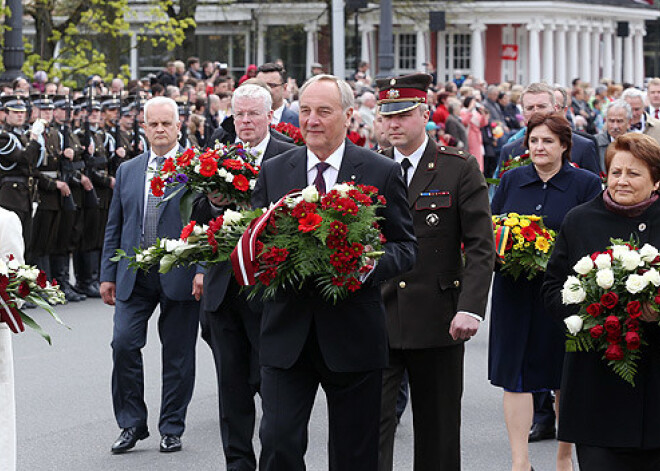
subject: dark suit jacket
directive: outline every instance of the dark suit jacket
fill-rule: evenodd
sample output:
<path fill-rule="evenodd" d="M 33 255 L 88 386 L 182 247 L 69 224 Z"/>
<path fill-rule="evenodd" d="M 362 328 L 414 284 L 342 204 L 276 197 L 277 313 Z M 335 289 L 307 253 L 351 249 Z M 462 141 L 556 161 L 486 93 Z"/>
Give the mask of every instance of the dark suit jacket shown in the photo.
<path fill-rule="evenodd" d="M 445 132 L 456 138 L 459 143 L 462 143 L 462 148 L 467 149 L 468 142 L 467 137 L 467 132 L 465 127 L 462 123 L 457 117 L 453 115 L 449 115 L 445 121 Z"/>
<path fill-rule="evenodd" d="M 611 142 L 609 134 L 605 130 L 595 136 L 597 143 L 599 159 L 599 163 L 601 172 L 605 172 L 605 155 L 607 148 Z"/>
<path fill-rule="evenodd" d="M 491 217 L 486 183 L 475 158 L 461 150 L 438 145 L 430 139 L 408 189 L 408 201 L 419 246 L 419 255 L 413 269 L 383 284 L 383 297 L 387 311 L 387 323 L 390 347 L 402 349 L 433 348 L 457 344 L 449 334 L 449 324 L 458 310 L 465 311 L 484 317 L 495 257 Z M 388 149 L 386 155 L 393 157 L 393 149 Z"/>
<path fill-rule="evenodd" d="M 209 268 L 204 278 L 204 294 L 202 298 L 202 306 L 205 311 L 214 311 L 218 310 L 225 297 L 229 283 L 234 276 L 230 262 L 218 264 Z M 197 197 L 194 203 L 191 218 L 201 224 L 206 224 L 212 219 L 219 216 L 223 211 L 212 207 L 206 195 L 202 194 Z M 267 146 L 263 156 L 262 163 L 297 146 L 291 144 L 271 138 Z"/>
<path fill-rule="evenodd" d="M 580 167 L 590 171 L 598 175 L 600 172 L 600 166 L 598 160 L 597 150 L 593 141 L 573 133 L 572 139 L 571 160 Z M 500 155 L 500 159 L 498 165 L 499 170 L 503 163 L 511 157 L 522 155 L 526 150 L 524 143 L 524 136 L 503 146 Z"/>
<path fill-rule="evenodd" d="M 337 182 L 347 181 L 376 186 L 387 200 L 387 206 L 380 211 L 382 231 L 387 240 L 385 247 L 386 254 L 379 260 L 376 267 L 363 287 L 344 301 L 334 305 L 323 302 L 313 290 L 303 293 L 279 292 L 275 299 L 265 303 L 262 321 L 260 358 L 263 365 L 284 368 L 290 368 L 299 357 L 312 328 L 316 329 L 319 348 L 326 364 L 333 372 L 362 372 L 385 367 L 388 359 L 385 313 L 379 286 L 381 282 L 405 272 L 413 266 L 417 247 L 400 166 L 391 160 L 346 141 L 346 146 Z M 253 206 L 262 207 L 278 200 L 291 190 L 307 187 L 307 148 L 301 146 L 264 163 L 253 196 Z"/>
<path fill-rule="evenodd" d="M 116 282 L 116 298 L 123 301 L 128 300 L 133 292 L 136 276 L 136 271 L 128 267 L 128 260 L 124 258 L 118 262 L 111 262 L 110 258 L 114 256 L 117 249 L 121 249 L 132 256 L 134 247 L 140 247 L 145 200 L 145 182 L 149 153 L 144 153 L 139 156 L 123 163 L 118 170 L 106 228 L 101 265 L 100 282 Z M 192 280 L 196 272 L 196 268 L 175 268 L 168 273 L 160 275 L 160 282 L 164 291 L 170 299 L 181 301 L 195 300 L 191 294 Z M 176 196 L 159 206 L 160 215 L 158 229 L 158 236 L 179 239 L 183 227 L 180 214 L 179 205 L 183 191 Z M 170 194 L 174 189 L 169 187 L 165 194 Z"/>
<path fill-rule="evenodd" d="M 287 107 L 285 106 L 281 117 L 280 122 L 289 123 L 299 128 L 300 127 L 298 114 Z"/>

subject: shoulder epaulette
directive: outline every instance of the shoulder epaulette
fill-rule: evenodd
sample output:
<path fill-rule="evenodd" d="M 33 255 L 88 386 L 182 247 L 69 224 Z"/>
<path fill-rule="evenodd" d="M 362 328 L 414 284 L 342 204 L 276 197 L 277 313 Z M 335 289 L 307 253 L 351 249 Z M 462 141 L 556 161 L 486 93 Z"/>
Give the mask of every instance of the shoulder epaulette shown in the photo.
<path fill-rule="evenodd" d="M 455 147 L 446 146 L 438 144 L 438 152 L 441 153 L 457 157 L 464 159 L 468 158 L 470 154 L 466 151 Z"/>

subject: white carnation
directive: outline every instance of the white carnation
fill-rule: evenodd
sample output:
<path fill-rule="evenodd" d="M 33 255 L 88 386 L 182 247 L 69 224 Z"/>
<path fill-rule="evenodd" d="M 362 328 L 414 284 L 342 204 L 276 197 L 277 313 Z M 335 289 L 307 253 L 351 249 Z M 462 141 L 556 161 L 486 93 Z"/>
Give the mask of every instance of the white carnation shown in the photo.
<path fill-rule="evenodd" d="M 614 274 L 612 270 L 608 268 L 598 270 L 596 277 L 596 284 L 603 289 L 608 289 L 612 287 L 614 283 Z"/>
<path fill-rule="evenodd" d="M 225 178 L 228 174 L 229 173 L 224 167 L 220 167 L 217 172 L 218 174 L 221 178 Z"/>
<path fill-rule="evenodd" d="M 318 201 L 319 199 L 319 194 L 317 189 L 314 185 L 310 185 L 308 186 L 302 190 L 302 196 L 304 200 L 305 201 L 309 203 L 314 203 Z"/>
<path fill-rule="evenodd" d="M 629 251 L 621 255 L 621 263 L 624 269 L 629 270 L 627 271 L 632 271 L 636 270 L 639 266 L 643 264 L 640 254 L 634 251 Z"/>
<path fill-rule="evenodd" d="M 584 256 L 575 264 L 573 268 L 575 272 L 581 275 L 585 275 L 590 272 L 594 268 L 594 264 L 590 256 Z"/>
<path fill-rule="evenodd" d="M 628 246 L 624 245 L 616 245 L 612 246 L 612 257 L 616 260 L 621 260 L 623 254 L 628 253 L 630 250 Z"/>
<path fill-rule="evenodd" d="M 569 276 L 563 286 L 562 293 L 562 300 L 564 304 L 578 304 L 584 301 L 586 297 L 586 292 L 582 287 L 578 278 L 574 276 Z"/>
<path fill-rule="evenodd" d="M 174 252 L 175 249 L 184 243 L 184 242 L 178 239 L 166 239 L 165 242 L 165 250 L 170 253 Z"/>
<path fill-rule="evenodd" d="M 595 258 L 594 262 L 597 268 L 600 269 L 611 268 L 611 256 L 608 254 L 600 254 Z"/>
<path fill-rule="evenodd" d="M 231 183 L 233 181 L 234 177 L 234 175 L 230 173 L 227 173 L 227 174 L 224 178 L 227 183 Z"/>
<path fill-rule="evenodd" d="M 19 269 L 20 265 L 18 262 L 18 260 L 14 258 L 15 259 L 10 260 L 7 262 L 7 266 L 10 270 L 15 271 Z"/>
<path fill-rule="evenodd" d="M 578 315 L 573 315 L 564 319 L 564 323 L 566 324 L 568 330 L 572 335 L 576 335 L 582 329 L 583 323 L 582 318 Z"/>
<path fill-rule="evenodd" d="M 195 225 L 193 229 L 193 235 L 198 236 L 204 235 L 206 231 L 205 230 L 202 226 L 196 225 Z"/>
<path fill-rule="evenodd" d="M 201 166 L 202 165 L 198 164 L 194 166 L 194 169 L 195 173 L 200 173 Z"/>
<path fill-rule="evenodd" d="M 190 247 L 190 245 L 187 241 L 183 242 L 183 240 L 173 251 L 173 255 L 178 256 L 180 256 L 184 251 Z"/>
<path fill-rule="evenodd" d="M 626 288 L 629 293 L 634 294 L 641 292 L 649 283 L 648 279 L 641 275 L 632 274 L 628 276 L 625 284 Z"/>
<path fill-rule="evenodd" d="M 227 209 L 224 213 L 224 220 L 223 225 L 233 225 L 241 221 L 242 217 L 241 213 L 230 209 Z"/>
<path fill-rule="evenodd" d="M 352 186 L 345 183 L 341 183 L 343 184 L 338 184 L 333 187 L 332 189 L 338 191 L 342 197 L 346 197 L 349 191 L 353 189 L 353 187 Z"/>
<path fill-rule="evenodd" d="M 642 275 L 647 281 L 657 287 L 660 286 L 660 274 L 656 269 L 652 268 L 646 272 Z"/>
<path fill-rule="evenodd" d="M 644 262 L 651 262 L 659 255 L 659 251 L 653 246 L 647 243 L 639 251 L 640 256 Z"/>

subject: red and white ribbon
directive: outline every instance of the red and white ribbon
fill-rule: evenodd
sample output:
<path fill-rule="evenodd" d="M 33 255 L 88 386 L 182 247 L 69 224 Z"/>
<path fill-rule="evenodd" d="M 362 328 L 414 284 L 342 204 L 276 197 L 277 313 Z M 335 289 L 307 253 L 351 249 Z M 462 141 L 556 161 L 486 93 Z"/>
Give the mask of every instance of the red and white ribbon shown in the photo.
<path fill-rule="evenodd" d="M 0 297 L 0 308 L 5 311 L 0 313 L 0 322 L 5 322 L 11 330 L 15 333 L 23 332 L 24 328 L 22 320 L 20 314 L 17 310 L 12 311 L 12 309 L 7 305 L 2 297 Z"/>

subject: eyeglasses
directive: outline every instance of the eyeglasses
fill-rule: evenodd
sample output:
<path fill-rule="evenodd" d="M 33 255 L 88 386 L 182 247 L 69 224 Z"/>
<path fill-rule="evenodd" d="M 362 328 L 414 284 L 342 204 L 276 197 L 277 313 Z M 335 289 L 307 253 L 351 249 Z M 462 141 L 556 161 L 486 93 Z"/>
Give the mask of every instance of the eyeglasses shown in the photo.
<path fill-rule="evenodd" d="M 264 114 L 264 113 L 256 111 L 251 111 L 247 112 L 238 112 L 234 114 L 235 119 L 239 119 L 240 120 L 244 119 L 248 116 L 251 120 L 252 119 L 256 118 Z"/>
<path fill-rule="evenodd" d="M 267 85 L 271 88 L 276 88 L 280 86 L 284 85 L 284 83 L 267 83 Z"/>
<path fill-rule="evenodd" d="M 526 106 L 525 105 L 524 111 L 529 112 L 542 111 L 540 112 L 545 111 L 551 108 L 551 104 L 542 104 L 544 103 L 536 105 Z"/>

